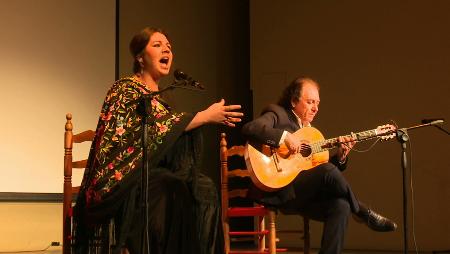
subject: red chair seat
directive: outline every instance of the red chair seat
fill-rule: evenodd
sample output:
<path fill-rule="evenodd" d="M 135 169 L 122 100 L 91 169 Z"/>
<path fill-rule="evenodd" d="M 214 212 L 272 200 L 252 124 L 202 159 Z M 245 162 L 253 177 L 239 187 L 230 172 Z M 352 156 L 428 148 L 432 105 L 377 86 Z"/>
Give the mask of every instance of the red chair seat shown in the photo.
<path fill-rule="evenodd" d="M 227 216 L 230 217 L 234 217 L 253 216 L 263 216 L 267 214 L 268 214 L 268 209 L 262 206 L 258 206 L 256 207 L 234 207 L 228 208 L 227 212 L 228 210 Z"/>
<path fill-rule="evenodd" d="M 229 234 L 231 236 L 235 236 L 252 235 L 267 235 L 269 232 L 269 230 L 263 230 L 261 231 L 230 231 Z"/>

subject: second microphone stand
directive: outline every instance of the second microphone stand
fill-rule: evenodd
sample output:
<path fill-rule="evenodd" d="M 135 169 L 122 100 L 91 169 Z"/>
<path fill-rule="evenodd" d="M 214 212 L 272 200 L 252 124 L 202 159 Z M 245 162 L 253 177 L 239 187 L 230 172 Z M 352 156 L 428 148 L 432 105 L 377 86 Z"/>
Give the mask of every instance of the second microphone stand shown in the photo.
<path fill-rule="evenodd" d="M 401 161 L 403 182 L 403 231 L 404 253 L 407 254 L 409 247 L 408 238 L 409 234 L 408 229 L 408 207 L 407 172 L 408 163 L 407 156 L 407 143 L 409 142 L 409 138 L 407 130 L 417 129 L 418 128 L 430 126 L 434 126 L 442 130 L 448 134 L 448 132 L 446 131 L 437 124 L 443 124 L 443 120 L 434 121 L 429 123 L 418 125 L 406 128 L 397 129 L 396 132 L 397 140 L 400 142 L 402 150 Z"/>
<path fill-rule="evenodd" d="M 409 137 L 406 129 L 398 129 L 396 132 L 397 139 L 400 143 L 402 148 L 401 163 L 402 169 L 403 187 L 403 231 L 404 249 L 404 253 L 407 254 L 408 252 L 408 228 L 407 217 L 408 219 L 407 213 L 408 209 L 407 182 L 407 142 L 409 141 Z"/>

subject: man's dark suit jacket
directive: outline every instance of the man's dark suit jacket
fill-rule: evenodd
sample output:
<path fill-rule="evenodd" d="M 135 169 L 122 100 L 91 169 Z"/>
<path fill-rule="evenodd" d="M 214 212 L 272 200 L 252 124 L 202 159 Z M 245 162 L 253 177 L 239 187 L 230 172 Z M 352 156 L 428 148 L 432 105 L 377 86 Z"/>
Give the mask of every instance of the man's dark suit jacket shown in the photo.
<path fill-rule="evenodd" d="M 242 133 L 249 142 L 255 144 L 265 144 L 274 147 L 278 147 L 282 135 L 285 130 L 291 133 L 293 133 L 300 128 L 297 118 L 292 111 L 275 104 L 271 104 L 265 108 L 260 116 L 252 121 L 244 125 L 242 129 Z M 260 190 L 254 185 L 252 185 L 248 193 L 248 197 L 267 205 L 279 206 L 287 201 L 295 198 L 295 191 L 292 183 L 275 192 L 268 192 Z M 332 156 L 329 161 L 337 166 L 341 171 L 345 169 L 346 164 L 339 164 L 337 156 Z"/>

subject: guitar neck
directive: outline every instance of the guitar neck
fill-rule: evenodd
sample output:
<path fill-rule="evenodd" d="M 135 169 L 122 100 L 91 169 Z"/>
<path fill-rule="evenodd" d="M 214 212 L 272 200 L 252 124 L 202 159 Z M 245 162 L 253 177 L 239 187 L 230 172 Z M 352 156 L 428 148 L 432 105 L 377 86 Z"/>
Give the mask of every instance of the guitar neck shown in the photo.
<path fill-rule="evenodd" d="M 338 137 L 334 138 L 323 140 L 310 144 L 310 145 L 312 149 L 312 154 L 317 153 L 332 149 L 333 148 L 339 146 Z M 351 138 L 357 142 L 363 141 L 369 139 L 374 138 L 378 136 L 378 132 L 377 129 L 371 129 L 373 130 L 369 130 L 356 133 L 352 133 L 348 135 L 342 136 Z"/>

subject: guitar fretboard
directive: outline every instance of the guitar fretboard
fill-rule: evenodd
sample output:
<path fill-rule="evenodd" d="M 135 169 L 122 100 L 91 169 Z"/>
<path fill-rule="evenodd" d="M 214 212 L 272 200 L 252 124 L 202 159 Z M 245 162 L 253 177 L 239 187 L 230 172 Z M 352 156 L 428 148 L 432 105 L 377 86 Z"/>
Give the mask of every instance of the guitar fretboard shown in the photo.
<path fill-rule="evenodd" d="M 321 152 L 332 149 L 333 148 L 337 146 L 338 146 L 339 142 L 338 143 L 338 138 L 333 138 L 324 140 L 309 144 L 312 150 L 312 154 Z M 378 133 L 377 129 L 371 129 L 373 130 L 369 130 L 356 133 L 352 133 L 343 137 L 348 137 L 352 138 L 357 142 L 366 140 L 372 138 L 377 137 Z"/>

